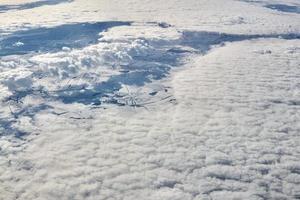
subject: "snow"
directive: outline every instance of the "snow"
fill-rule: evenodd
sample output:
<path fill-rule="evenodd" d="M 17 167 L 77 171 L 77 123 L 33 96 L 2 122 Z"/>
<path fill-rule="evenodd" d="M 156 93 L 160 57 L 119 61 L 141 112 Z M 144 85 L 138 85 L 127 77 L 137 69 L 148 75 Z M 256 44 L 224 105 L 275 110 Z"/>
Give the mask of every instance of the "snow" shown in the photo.
<path fill-rule="evenodd" d="M 147 200 L 262 199 L 298 199 L 300 195 L 300 134 L 300 85 L 299 81 L 300 73 L 300 24 L 297 1 L 239 1 L 225 0 L 199 1 L 159 0 L 138 2 L 134 0 L 116 1 L 77 0 L 73 1 L 2 1 L 0 5 L 0 200 L 21 199 L 75 199 L 126 200 L 143 199 Z"/>

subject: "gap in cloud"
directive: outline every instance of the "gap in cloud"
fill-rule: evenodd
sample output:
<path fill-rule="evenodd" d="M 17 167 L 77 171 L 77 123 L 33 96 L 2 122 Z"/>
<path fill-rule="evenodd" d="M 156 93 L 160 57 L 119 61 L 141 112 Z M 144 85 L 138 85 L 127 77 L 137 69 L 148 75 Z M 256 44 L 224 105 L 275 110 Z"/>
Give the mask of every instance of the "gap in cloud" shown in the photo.
<path fill-rule="evenodd" d="M 29 44 L 19 52 L 27 53 L 37 49 L 40 51 L 57 51 L 66 46 L 71 47 L 82 47 L 87 46 L 92 43 L 99 43 L 85 53 L 79 50 L 77 53 L 67 52 L 58 56 L 68 57 L 65 63 L 61 61 L 61 57 L 58 57 L 54 63 L 47 64 L 51 68 L 39 68 L 40 60 L 31 60 L 30 65 L 32 69 L 37 68 L 31 75 L 22 79 L 29 79 L 28 83 L 39 83 L 50 77 L 54 80 L 53 85 L 58 84 L 58 89 L 50 89 L 44 85 L 36 85 L 31 88 L 18 88 L 18 80 L 13 79 L 8 83 L 9 89 L 12 95 L 6 98 L 5 102 L 15 101 L 21 101 L 27 97 L 41 98 L 46 102 L 60 101 L 66 104 L 79 103 L 87 105 L 99 105 L 103 103 L 108 103 L 123 106 L 128 104 L 121 101 L 124 96 L 120 96 L 120 92 L 125 86 L 142 88 L 147 84 L 167 77 L 172 68 L 184 65 L 184 58 L 193 54 L 206 54 L 214 45 L 222 45 L 227 42 L 231 42 L 262 38 L 300 39 L 300 34 L 246 35 L 240 35 L 211 32 L 183 31 L 180 38 L 176 39 L 165 39 L 155 40 L 145 37 L 130 37 L 123 39 L 116 38 L 112 40 L 98 40 L 98 35 L 100 31 L 110 27 L 124 25 L 130 25 L 130 22 L 101 22 L 92 24 L 86 23 L 80 24 L 64 25 L 48 29 L 46 28 L 31 30 L 23 32 L 18 32 L 2 41 L 10 44 L 22 40 Z M 15 118 L 22 116 L 26 116 L 30 118 L 34 117 L 35 113 L 48 108 L 46 104 L 40 104 L 32 107 L 24 105 L 18 110 L 14 112 Z M 106 67 L 110 69 L 109 75 L 106 79 L 102 79 L 89 81 L 89 78 L 103 76 L 101 69 Z M 61 87 L 58 82 L 62 79 L 58 72 L 59 71 L 66 74 L 71 81 Z M 11 127 L 10 120 L 3 119 L 0 126 Z M 81 79 L 77 81 L 71 77 L 74 70 L 74 74 Z M 7 51 L 13 53 L 14 48 Z M 67 35 L 70 31 L 74 35 Z M 118 58 L 117 55 L 123 55 Z M 132 106 L 139 106 L 135 104 Z"/>
<path fill-rule="evenodd" d="M 18 129 L 12 126 L 18 121 L 16 119 L 6 118 L 0 118 L 0 136 L 10 135 L 14 135 L 16 138 L 20 138 L 27 134 L 25 132 Z"/>
<path fill-rule="evenodd" d="M 269 9 L 275 10 L 277 11 L 289 13 L 293 13 L 300 14 L 300 5 L 298 4 L 293 5 L 289 5 L 281 3 L 275 4 L 277 3 L 271 4 L 271 3 L 269 4 L 263 1 L 259 0 L 238 0 L 240 1 L 250 3 L 257 4 Z"/>
<path fill-rule="evenodd" d="M 43 6 L 48 5 L 56 5 L 62 3 L 66 3 L 74 1 L 72 0 L 43 0 L 39 1 L 27 3 L 14 5 L 0 5 L 0 13 L 6 12 L 12 10 L 21 10 L 32 9 L 34 8 Z"/>
<path fill-rule="evenodd" d="M 60 26 L 48 28 L 40 28 L 21 31 L 16 32 L 0 40 L 0 56 L 19 55 L 36 52 L 54 52 L 62 50 L 63 47 L 72 48 L 82 48 L 89 45 L 97 43 L 99 37 L 99 33 L 116 26 L 122 26 L 126 25 L 128 26 L 132 23 L 126 22 L 111 21 L 109 22 L 87 23 L 69 24 L 65 24 Z"/>
<path fill-rule="evenodd" d="M 300 14 L 300 8 L 299 6 L 295 6 L 283 4 L 267 4 L 269 5 L 265 5 L 265 7 L 271 9 L 283 12 L 293 13 Z"/>
<path fill-rule="evenodd" d="M 184 31 L 179 39 L 173 41 L 163 40 L 158 42 L 150 40 L 146 38 L 139 38 L 144 45 L 137 46 L 127 51 L 121 52 L 109 52 L 110 56 L 120 53 L 126 55 L 125 58 L 130 57 L 130 62 L 125 62 L 119 66 L 119 73 L 110 75 L 108 79 L 100 82 L 96 81 L 92 83 L 79 83 L 73 82 L 72 85 L 68 85 L 64 88 L 52 91 L 45 88 L 41 87 L 36 90 L 29 88 L 25 91 L 13 91 L 13 95 L 8 98 L 15 99 L 21 99 L 29 95 L 37 94 L 43 94 L 43 98 L 47 98 L 61 101 L 68 104 L 77 102 L 88 105 L 95 104 L 100 105 L 103 97 L 108 102 L 117 102 L 117 92 L 122 89 L 123 85 L 141 87 L 148 83 L 161 79 L 167 76 L 172 68 L 183 65 L 183 58 L 194 53 L 205 54 L 215 45 L 221 45 L 227 42 L 231 42 L 262 38 L 300 39 L 300 34 L 264 35 L 240 35 L 211 32 L 202 32 Z M 81 24 L 66 26 L 62 26 L 58 28 L 54 28 L 48 31 L 35 30 L 31 32 L 37 34 L 25 34 L 25 39 L 29 45 L 25 49 L 25 53 L 28 49 L 32 50 L 37 48 L 41 50 L 48 51 L 58 50 L 65 46 L 86 46 L 91 43 L 95 43 L 98 38 L 99 27 L 103 28 L 108 26 L 117 25 L 128 25 L 128 22 L 114 22 L 118 24 L 110 23 L 104 25 L 103 23 L 91 24 Z M 80 62 L 82 66 L 76 66 L 80 69 L 86 65 L 90 68 L 92 64 L 97 68 L 99 64 L 85 59 Z M 45 36 L 52 35 L 55 31 L 57 37 L 37 43 Z M 108 64 L 112 70 L 117 63 L 123 60 L 114 60 L 114 58 Z M 83 75 L 88 77 L 90 72 L 82 71 Z M 116 47 L 119 43 L 112 41 L 112 46 Z M 74 35 L 70 37 L 67 33 L 71 30 Z M 134 42 L 132 41 L 127 41 L 125 46 Z M 17 42 L 14 36 L 12 41 Z M 105 55 L 101 60 L 106 60 Z M 40 79 L 34 76 L 30 78 Z M 106 43 L 102 41 L 99 45 Z M 79 73 L 78 77 L 83 77 Z M 140 52 L 138 55 L 134 52 Z M 101 77 L 101 74 L 96 75 Z"/>

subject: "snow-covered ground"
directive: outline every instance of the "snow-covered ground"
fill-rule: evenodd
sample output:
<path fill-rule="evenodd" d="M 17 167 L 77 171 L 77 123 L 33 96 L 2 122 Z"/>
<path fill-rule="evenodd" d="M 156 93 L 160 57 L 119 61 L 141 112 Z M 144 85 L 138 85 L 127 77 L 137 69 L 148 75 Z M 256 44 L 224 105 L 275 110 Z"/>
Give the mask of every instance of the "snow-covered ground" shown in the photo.
<path fill-rule="evenodd" d="M 296 0 L 184 0 L 146 1 L 128 0 L 121 1 L 113 0 L 1 0 L 0 8 L 0 200 L 55 200 L 59 199 L 128 200 L 159 200 L 288 199 L 300 199 L 300 2 Z"/>

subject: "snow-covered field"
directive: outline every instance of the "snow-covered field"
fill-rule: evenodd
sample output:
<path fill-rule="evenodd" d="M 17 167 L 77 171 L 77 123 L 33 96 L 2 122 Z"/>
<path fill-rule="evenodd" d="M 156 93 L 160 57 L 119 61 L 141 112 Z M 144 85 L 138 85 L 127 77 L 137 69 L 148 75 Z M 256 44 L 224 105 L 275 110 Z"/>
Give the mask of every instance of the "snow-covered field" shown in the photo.
<path fill-rule="evenodd" d="M 84 199 L 99 200 L 231 200 L 300 199 L 300 4 L 299 0 L 125 0 L 0 0 L 0 200 L 80 200 Z"/>

